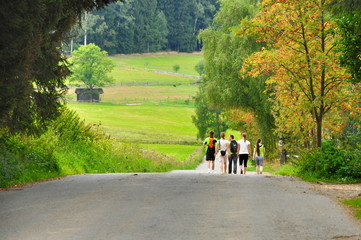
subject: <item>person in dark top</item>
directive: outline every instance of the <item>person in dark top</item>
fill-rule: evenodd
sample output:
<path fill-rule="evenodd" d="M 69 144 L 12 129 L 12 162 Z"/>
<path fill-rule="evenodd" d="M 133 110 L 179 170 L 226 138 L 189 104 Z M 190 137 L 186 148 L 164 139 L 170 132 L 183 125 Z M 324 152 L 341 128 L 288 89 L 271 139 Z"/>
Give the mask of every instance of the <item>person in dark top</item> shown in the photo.
<path fill-rule="evenodd" d="M 236 174 L 237 174 L 237 164 L 238 156 L 237 154 L 238 144 L 236 140 L 234 140 L 234 135 L 231 134 L 229 137 L 229 142 L 230 140 L 228 151 L 229 151 L 228 156 L 228 173 L 231 174 L 232 172 L 232 164 L 233 166 L 233 173 Z"/>

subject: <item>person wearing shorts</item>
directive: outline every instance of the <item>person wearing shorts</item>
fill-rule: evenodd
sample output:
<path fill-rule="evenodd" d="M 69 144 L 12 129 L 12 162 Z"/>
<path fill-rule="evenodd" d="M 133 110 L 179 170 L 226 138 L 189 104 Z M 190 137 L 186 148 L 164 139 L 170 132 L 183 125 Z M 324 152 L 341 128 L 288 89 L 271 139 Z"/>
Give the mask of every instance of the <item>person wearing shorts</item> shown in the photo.
<path fill-rule="evenodd" d="M 253 156 L 254 161 L 255 159 L 256 165 L 256 170 L 257 174 L 262 174 L 265 150 L 264 146 L 262 144 L 262 140 L 260 139 L 258 139 L 256 145 L 254 149 Z"/>
<path fill-rule="evenodd" d="M 247 139 L 247 135 L 246 133 L 242 133 L 242 135 L 243 139 L 239 140 L 238 143 L 239 162 L 240 166 L 240 174 L 246 174 L 247 168 L 248 158 L 251 153 L 250 143 Z M 243 171 L 242 169 L 243 167 Z"/>
<path fill-rule="evenodd" d="M 220 169 L 222 174 L 226 174 L 227 168 L 227 161 L 228 155 L 229 141 L 225 139 L 225 132 L 222 132 L 220 135 L 221 139 L 218 142 L 218 148 L 220 152 L 219 154 L 220 164 Z"/>
<path fill-rule="evenodd" d="M 216 149 L 218 141 L 214 137 L 214 132 L 212 129 L 209 134 L 210 134 L 208 138 L 206 138 L 203 144 L 203 148 L 206 148 L 206 158 L 208 169 L 208 173 L 214 173 L 214 169 L 215 167 L 214 163 L 216 154 Z"/>

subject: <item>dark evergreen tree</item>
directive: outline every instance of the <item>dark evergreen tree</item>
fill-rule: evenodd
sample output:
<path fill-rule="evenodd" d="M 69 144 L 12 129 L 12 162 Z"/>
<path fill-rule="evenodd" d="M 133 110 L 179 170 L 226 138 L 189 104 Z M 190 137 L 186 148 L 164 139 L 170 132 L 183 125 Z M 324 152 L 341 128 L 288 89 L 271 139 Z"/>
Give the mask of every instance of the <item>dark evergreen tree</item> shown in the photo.
<path fill-rule="evenodd" d="M 61 45 L 71 28 L 81 17 L 84 11 L 92 11 L 116 0 L 62 0 L 54 1 L 32 0 L 25 0 L 21 1 L 0 1 L 0 29 L 1 33 L 0 44 L 0 126 L 12 132 L 23 131 L 30 133 L 36 133 L 43 129 L 47 121 L 53 119 L 58 115 L 66 89 L 63 79 L 71 73 L 65 64 L 66 60 L 61 51 Z"/>
<path fill-rule="evenodd" d="M 87 43 L 94 43 L 111 54 L 117 53 L 150 52 L 166 50 L 189 52 L 200 50 L 201 46 L 197 39 L 198 32 L 211 24 L 214 15 L 219 7 L 218 6 L 217 0 L 182 0 L 178 1 L 174 0 L 129 0 L 124 3 L 119 2 L 110 5 L 104 9 L 91 13 L 98 18 L 89 17 L 89 25 L 83 24 L 82 29 L 74 32 L 79 33 L 77 37 L 73 38 L 77 45 L 84 43 L 84 31 L 87 26 L 91 25 L 92 29 L 87 30 Z M 67 51 L 70 51 L 70 44 L 67 42 Z"/>
<path fill-rule="evenodd" d="M 196 48 L 196 37 L 194 33 L 195 12 L 197 8 L 195 0 L 177 0 L 179 1 L 171 0 L 159 0 L 159 7 L 164 13 L 167 19 L 168 23 L 169 34 L 168 38 L 169 48 L 176 51 L 189 52 L 193 52 Z"/>

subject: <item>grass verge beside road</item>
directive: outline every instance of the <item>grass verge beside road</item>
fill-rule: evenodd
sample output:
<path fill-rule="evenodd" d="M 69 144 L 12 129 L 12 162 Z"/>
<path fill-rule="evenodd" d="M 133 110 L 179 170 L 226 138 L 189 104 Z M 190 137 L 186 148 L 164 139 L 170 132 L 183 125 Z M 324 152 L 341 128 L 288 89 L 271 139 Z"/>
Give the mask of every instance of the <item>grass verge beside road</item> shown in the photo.
<path fill-rule="evenodd" d="M 355 216 L 359 219 L 361 219 L 361 197 L 358 197 L 358 198 L 347 200 L 343 200 L 343 203 L 349 206 L 354 210 L 355 214 Z"/>

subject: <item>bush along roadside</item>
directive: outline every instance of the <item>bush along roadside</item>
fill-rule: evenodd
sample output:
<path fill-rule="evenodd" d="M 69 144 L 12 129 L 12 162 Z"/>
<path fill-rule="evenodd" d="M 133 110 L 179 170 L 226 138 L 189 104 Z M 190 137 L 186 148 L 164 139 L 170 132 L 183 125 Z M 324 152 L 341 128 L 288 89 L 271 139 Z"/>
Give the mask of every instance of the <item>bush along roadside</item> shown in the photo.
<path fill-rule="evenodd" d="M 296 162 L 297 174 L 298 175 L 307 180 L 319 180 L 331 182 L 345 182 L 352 183 L 361 181 L 361 150 L 357 148 L 344 146 L 345 147 L 338 147 L 335 141 L 330 140 L 328 141 L 324 141 L 322 147 L 318 149 L 305 151 L 300 157 L 300 159 Z"/>
<path fill-rule="evenodd" d="M 121 143 L 107 135 L 102 131 L 100 125 L 89 125 L 84 123 L 73 110 L 64 109 L 62 115 L 55 121 L 50 124 L 48 130 L 40 136 L 11 135 L 5 131 L 0 132 L 0 187 L 7 187 L 16 185 L 20 185 L 44 179 L 57 177 L 74 174 L 89 173 L 139 172 L 163 172 L 178 169 L 188 169 L 196 165 L 200 162 L 201 157 L 196 154 L 185 163 L 181 163 L 162 154 L 155 152 L 150 153 L 142 149 L 139 145 L 131 143 Z"/>

